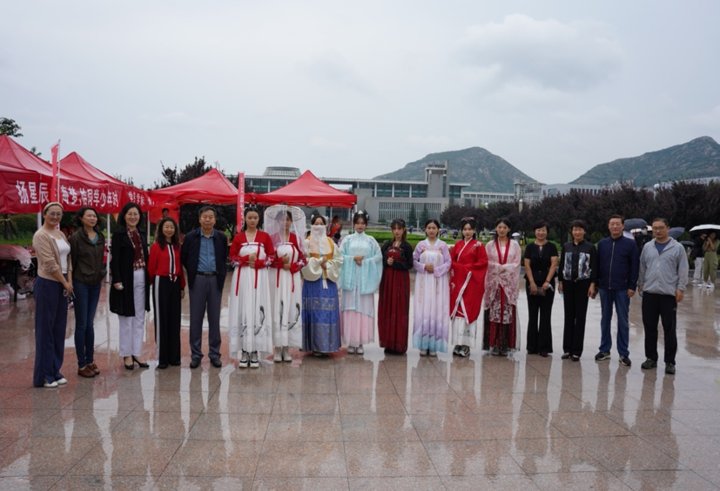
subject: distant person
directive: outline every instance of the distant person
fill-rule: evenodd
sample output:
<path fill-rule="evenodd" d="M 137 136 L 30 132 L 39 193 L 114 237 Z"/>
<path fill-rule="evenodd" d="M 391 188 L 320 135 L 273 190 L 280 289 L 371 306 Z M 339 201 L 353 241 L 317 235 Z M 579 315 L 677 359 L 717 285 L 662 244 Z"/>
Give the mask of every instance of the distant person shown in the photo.
<path fill-rule="evenodd" d="M 693 239 L 693 246 L 691 254 L 694 259 L 693 284 L 703 286 L 703 270 L 704 254 L 703 247 L 707 234 L 703 233 Z"/>
<path fill-rule="evenodd" d="M 181 261 L 187 272 L 190 300 L 190 327 L 189 340 L 191 351 L 190 369 L 198 368 L 203 357 L 202 348 L 202 332 L 203 320 L 207 311 L 209 356 L 212 367 L 222 368 L 221 353 L 220 314 L 223 288 L 226 274 L 228 249 L 227 239 L 224 233 L 214 228 L 217 220 L 216 210 L 211 206 L 203 206 L 198 213 L 200 227 L 193 230 L 186 235 L 181 248 Z"/>
<path fill-rule="evenodd" d="M 718 247 L 718 242 L 716 238 L 716 234 L 713 230 L 708 236 L 703 243 L 703 250 L 704 254 L 703 265 L 703 281 L 705 288 L 714 289 L 717 277 L 718 261 L 717 251 Z"/>
<path fill-rule="evenodd" d="M 342 318 L 341 327 L 343 343 L 347 345 L 348 354 L 364 354 L 364 345 L 374 341 L 375 321 L 375 307 L 374 294 L 379 288 L 382 272 L 382 254 L 380 247 L 375 238 L 365 233 L 369 218 L 367 212 L 360 210 L 354 214 L 353 221 L 354 233 L 347 235 L 343 240 L 340 246 L 340 252 L 343 257 L 343 263 L 339 283 L 342 290 L 341 301 L 341 312 Z"/>
<path fill-rule="evenodd" d="M 181 316 L 181 302 L 184 297 L 185 277 L 182 267 L 178 224 L 172 218 L 166 217 L 161 219 L 157 226 L 155 241 L 151 247 L 149 256 L 148 271 L 153 290 L 153 305 L 156 341 L 158 354 L 158 369 L 165 369 L 170 365 L 179 366 L 181 362 L 181 342 L 180 338 Z"/>
<path fill-rule="evenodd" d="M 338 215 L 333 215 L 330 226 L 328 231 L 328 235 L 337 245 L 341 238 L 341 234 L 343 226 L 341 221 Z"/>
<path fill-rule="evenodd" d="M 161 218 L 165 218 L 169 217 L 169 209 L 167 208 L 162 208 L 161 213 L 162 214 Z"/>
<path fill-rule="evenodd" d="M 517 309 L 517 301 L 519 293 L 519 278 L 522 255 L 520 245 L 510 237 L 511 223 L 507 218 L 500 218 L 495 225 L 496 236 L 486 246 L 488 261 L 488 266 L 485 284 L 483 349 L 489 350 L 491 355 L 498 356 L 504 356 L 519 348 Z"/>
<path fill-rule="evenodd" d="M 94 321 L 102 284 L 106 271 L 104 262 L 105 238 L 99 229 L 97 212 L 92 207 L 83 207 L 78 212 L 76 216 L 77 229 L 70 238 L 73 277 L 75 324 L 74 338 L 78 365 L 78 375 L 87 378 L 92 378 L 100 373 L 94 359 Z"/>
<path fill-rule="evenodd" d="M 676 371 L 676 361 L 677 343 L 676 326 L 677 304 L 683 300 L 688 278 L 689 265 L 683 246 L 669 235 L 669 221 L 664 218 L 655 218 L 652 223 L 652 227 L 654 238 L 644 246 L 640 258 L 638 289 L 642 296 L 642 316 L 645 338 L 645 350 L 646 360 L 641 364 L 641 369 L 651 369 L 657 367 L 658 353 L 657 349 L 658 327 L 658 320 L 662 320 L 664 335 L 664 351 L 665 373 L 674 375 Z"/>
<path fill-rule="evenodd" d="M 484 245 L 476 239 L 477 222 L 474 217 L 463 217 L 460 222 L 462 237 L 450 250 L 452 265 L 450 275 L 450 343 L 454 346 L 453 354 L 462 357 L 469 357 L 471 350 L 476 348 L 478 320 L 481 311 L 482 301 L 485 289 L 485 280 L 488 267 L 488 258 Z"/>
<path fill-rule="evenodd" d="M 34 284 L 35 312 L 35 357 L 33 375 L 33 387 L 56 388 L 60 385 L 66 385 L 67 381 L 60 371 L 63 363 L 65 335 L 67 320 L 68 299 L 73 296 L 72 265 L 70 258 L 71 247 L 65 236 L 58 227 L 63 215 L 63 206 L 57 202 L 50 202 L 44 206 L 42 214 L 44 221 L 43 226 L 34 233 L 32 243 L 37 259 L 37 277 Z"/>
<path fill-rule="evenodd" d="M 149 294 L 150 286 L 147 269 L 148 251 L 144 235 L 139 228 L 142 213 L 140 207 L 136 203 L 130 202 L 125 205 L 118 216 L 117 229 L 112 235 L 110 268 L 111 274 L 110 310 L 119 316 L 119 351 L 127 370 L 132 370 L 136 363 L 141 369 L 150 367 L 142 358 L 143 340 L 145 332 L 145 312 L 150 310 Z"/>
<path fill-rule="evenodd" d="M 546 357 L 553 352 L 552 339 L 551 315 L 555 292 L 555 278 L 558 266 L 558 251 L 555 245 L 547 240 L 548 232 L 548 224 L 542 220 L 534 226 L 535 241 L 525 247 L 524 262 L 528 308 L 527 349 L 528 354 L 538 354 L 542 357 Z"/>
<path fill-rule="evenodd" d="M 570 359 L 574 361 L 579 361 L 583 351 L 588 299 L 596 294 L 597 264 L 597 251 L 593 244 L 585 240 L 587 226 L 583 220 L 576 220 L 571 223 L 571 232 L 572 240 L 565 243 L 561 251 L 559 269 L 561 281 L 558 286 L 558 291 L 563 294 L 564 312 L 563 352 L 562 359 Z"/>
<path fill-rule="evenodd" d="M 600 240 L 597 246 L 598 262 L 598 271 L 597 278 L 599 289 L 601 305 L 601 341 L 595 361 L 610 360 L 610 350 L 612 346 L 611 323 L 614 305 L 617 315 L 617 334 L 616 338 L 620 364 L 628 367 L 632 365 L 629 355 L 629 314 L 630 300 L 634 295 L 636 289 L 639 269 L 639 254 L 635 241 L 623 235 L 624 219 L 621 215 L 611 215 L 608 221 L 610 236 Z"/>
<path fill-rule="evenodd" d="M 407 351 L 409 318 L 410 288 L 410 270 L 413 266 L 413 248 L 407 241 L 407 231 L 405 221 L 401 219 L 395 219 L 391 222 L 392 238 L 384 242 L 381 248 L 383 259 L 383 272 L 379 290 L 378 313 L 378 323 L 379 345 L 384 348 L 386 353 L 403 354 Z"/>

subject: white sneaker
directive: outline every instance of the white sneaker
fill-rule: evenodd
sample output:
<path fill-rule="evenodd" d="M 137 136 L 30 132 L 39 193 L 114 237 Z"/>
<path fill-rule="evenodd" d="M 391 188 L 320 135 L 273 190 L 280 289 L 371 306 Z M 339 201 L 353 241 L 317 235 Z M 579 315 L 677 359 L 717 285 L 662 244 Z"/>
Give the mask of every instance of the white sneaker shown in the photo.
<path fill-rule="evenodd" d="M 361 355 L 362 355 L 364 354 L 364 350 L 362 345 L 360 345 L 360 346 L 356 348 L 356 354 Z"/>
<path fill-rule="evenodd" d="M 254 350 L 251 355 L 249 364 L 250 368 L 257 369 L 260 365 L 258 357 L 258 352 Z"/>
<path fill-rule="evenodd" d="M 420 349 L 420 356 L 427 356 L 429 353 L 429 351 L 425 349 Z"/>
<path fill-rule="evenodd" d="M 355 354 L 356 350 L 357 349 L 353 346 L 348 346 L 347 350 L 348 354 Z"/>
<path fill-rule="evenodd" d="M 279 363 L 283 361 L 284 348 L 281 349 L 280 347 L 275 347 L 274 349 L 274 353 L 273 360 L 275 363 Z"/>
<path fill-rule="evenodd" d="M 241 357 L 241 358 L 238 364 L 239 368 L 248 368 L 249 364 L 249 356 L 248 352 L 244 351 L 243 350 Z"/>
<path fill-rule="evenodd" d="M 45 382 L 43 386 L 45 388 L 56 388 L 58 387 L 58 383 L 55 381 L 51 382 Z"/>
<path fill-rule="evenodd" d="M 287 346 L 282 348 L 282 361 L 287 362 L 292 362 L 292 357 L 289 351 L 289 346 L 288 348 Z"/>
<path fill-rule="evenodd" d="M 57 385 L 60 386 L 65 385 L 69 382 L 63 377 L 59 378 L 61 379 L 56 380 Z"/>
<path fill-rule="evenodd" d="M 437 352 L 435 351 L 429 351 L 428 354 L 428 356 L 435 357 L 437 356 Z"/>

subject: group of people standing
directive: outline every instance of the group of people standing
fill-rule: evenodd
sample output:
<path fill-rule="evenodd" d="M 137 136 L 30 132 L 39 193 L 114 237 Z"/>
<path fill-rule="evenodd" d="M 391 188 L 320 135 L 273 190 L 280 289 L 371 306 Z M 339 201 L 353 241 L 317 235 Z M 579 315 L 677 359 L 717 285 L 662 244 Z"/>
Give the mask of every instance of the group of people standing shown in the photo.
<path fill-rule="evenodd" d="M 586 226 L 580 219 L 571 223 L 571 239 L 559 251 L 548 239 L 548 225 L 542 221 L 534 227 L 535 239 L 522 254 L 520 245 L 510 237 L 511 225 L 505 217 L 496 222 L 494 238 L 485 246 L 476 236 L 477 225 L 473 216 L 461 219 L 462 238 L 450 247 L 439 237 L 440 223 L 432 218 L 423 225 L 426 236 L 414 249 L 408 242 L 405 222 L 398 218 L 391 223 L 392 238 L 381 245 L 365 232 L 370 217 L 362 210 L 353 215 L 353 231 L 336 244 L 337 226 L 329 237 L 325 216 L 312 216 L 308 231 L 304 213 L 297 207 L 278 205 L 265 210 L 262 230 L 260 211 L 252 205 L 244 209 L 244 225 L 229 245 L 224 233 L 215 229 L 216 210 L 208 205 L 199 209 L 199 225 L 180 242 L 179 227 L 171 217 L 161 218 L 150 250 L 139 228 L 141 208 L 130 202 L 121 211 L 111 241 L 110 310 L 119 316 L 119 353 L 127 370 L 150 367 L 143 359 L 144 318 L 153 298 L 158 369 L 181 365 L 180 327 L 181 305 L 187 280 L 190 299 L 190 368 L 201 365 L 203 322 L 207 314 L 210 365 L 221 368 L 220 310 L 228 258 L 235 267 L 230 284 L 229 301 L 230 354 L 241 368 L 259 368 L 262 353 L 272 353 L 274 362 L 292 362 L 291 348 L 300 348 L 322 358 L 346 345 L 349 354 L 364 354 L 364 345 L 374 341 L 376 311 L 373 295 L 379 290 L 377 321 L 380 345 L 387 353 L 403 354 L 408 350 L 410 319 L 410 270 L 416 271 L 413 300 L 412 343 L 426 357 L 452 349 L 454 355 L 467 357 L 476 346 L 480 313 L 484 318 L 482 348 L 499 357 L 519 348 L 517 306 L 521 260 L 525 269 L 528 309 L 527 352 L 545 357 L 553 352 L 551 318 L 555 288 L 564 295 L 563 359 L 579 360 L 582 355 L 588 299 L 600 292 L 602 340 L 595 361 L 609 360 L 612 343 L 610 325 L 614 307 L 618 317 L 617 348 L 621 365 L 630 366 L 628 317 L 630 300 L 636 291 L 641 292 L 647 369 L 657 366 L 657 324 L 663 319 L 666 373 L 675 373 L 675 310 L 686 286 L 688 264 L 682 246 L 669 236 L 667 219 L 653 220 L 654 239 L 639 252 L 633 240 L 623 236 L 623 217 L 614 214 L 607 223 L 610 234 L 596 246 L 585 240 Z M 93 322 L 105 271 L 103 258 L 105 239 L 97 226 L 98 216 L 92 208 L 82 208 L 76 216 L 78 228 L 68 240 L 57 228 L 64 209 L 55 201 L 43 207 L 44 224 L 32 241 L 38 258 L 38 277 L 35 284 L 36 305 L 36 356 L 33 383 L 39 387 L 54 387 L 68 383 L 61 373 L 68 299 L 74 300 L 76 324 L 75 337 L 79 376 L 92 377 L 100 373 L 93 357 L 94 339 Z"/>

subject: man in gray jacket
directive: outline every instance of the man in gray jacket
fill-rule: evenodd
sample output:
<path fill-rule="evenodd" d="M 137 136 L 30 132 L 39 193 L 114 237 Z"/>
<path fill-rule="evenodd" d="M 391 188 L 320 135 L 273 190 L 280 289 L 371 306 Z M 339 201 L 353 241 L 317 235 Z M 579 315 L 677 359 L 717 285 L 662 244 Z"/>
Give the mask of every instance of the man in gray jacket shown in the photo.
<path fill-rule="evenodd" d="M 657 367 L 658 353 L 657 349 L 658 327 L 658 319 L 662 320 L 664 335 L 664 351 L 665 373 L 675 374 L 675 356 L 677 351 L 676 318 L 677 304 L 682 301 L 688 280 L 689 267 L 686 253 L 682 245 L 669 236 L 669 221 L 664 218 L 655 218 L 652 223 L 652 227 L 654 239 L 644 245 L 640 258 L 638 289 L 642 295 L 642 317 L 644 328 L 646 361 L 641 364 L 641 369 L 651 369 Z"/>

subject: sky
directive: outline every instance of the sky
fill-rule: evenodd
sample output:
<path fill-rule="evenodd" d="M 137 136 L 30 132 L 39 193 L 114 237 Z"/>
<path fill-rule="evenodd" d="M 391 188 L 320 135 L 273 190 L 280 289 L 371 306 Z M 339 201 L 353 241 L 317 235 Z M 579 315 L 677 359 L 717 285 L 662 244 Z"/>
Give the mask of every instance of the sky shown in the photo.
<path fill-rule="evenodd" d="M 62 156 L 74 150 L 102 170 L 148 187 L 161 180 L 161 166 L 181 168 L 201 155 L 227 173 L 261 174 L 268 165 L 295 166 L 322 176 L 370 178 L 397 169 L 428 154 L 479 146 L 499 156 L 542 183 L 569 182 L 599 163 L 669 147 L 704 135 L 720 140 L 720 28 L 720 2 L 715 0 L 495 1 L 485 0 L 248 1 L 126 0 L 122 2 L 91 0 L 39 1 L 4 1 L 0 33 L 0 116 L 14 119 L 22 128 L 21 144 L 50 156 L 50 147 L 60 138 Z"/>

